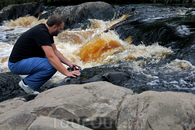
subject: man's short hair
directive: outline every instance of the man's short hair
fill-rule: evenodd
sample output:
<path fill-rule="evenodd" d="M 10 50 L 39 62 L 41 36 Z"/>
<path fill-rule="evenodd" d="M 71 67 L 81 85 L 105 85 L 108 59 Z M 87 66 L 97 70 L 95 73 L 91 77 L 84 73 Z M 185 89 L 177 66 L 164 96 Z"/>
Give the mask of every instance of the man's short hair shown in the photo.
<path fill-rule="evenodd" d="M 46 23 L 49 27 L 53 27 L 51 26 L 56 25 L 58 28 L 62 23 L 63 22 L 64 22 L 61 16 L 57 14 L 53 14 L 55 15 L 51 15 L 47 21 Z"/>

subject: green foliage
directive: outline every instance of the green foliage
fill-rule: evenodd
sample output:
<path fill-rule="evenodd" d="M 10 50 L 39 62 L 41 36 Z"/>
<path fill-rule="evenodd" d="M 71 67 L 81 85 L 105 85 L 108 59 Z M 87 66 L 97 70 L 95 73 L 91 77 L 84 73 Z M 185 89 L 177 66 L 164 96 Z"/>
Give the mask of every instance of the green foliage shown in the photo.
<path fill-rule="evenodd" d="M 52 0 L 54 1 L 50 0 L 47 0 L 47 3 L 52 2 L 61 1 L 59 0 Z"/>

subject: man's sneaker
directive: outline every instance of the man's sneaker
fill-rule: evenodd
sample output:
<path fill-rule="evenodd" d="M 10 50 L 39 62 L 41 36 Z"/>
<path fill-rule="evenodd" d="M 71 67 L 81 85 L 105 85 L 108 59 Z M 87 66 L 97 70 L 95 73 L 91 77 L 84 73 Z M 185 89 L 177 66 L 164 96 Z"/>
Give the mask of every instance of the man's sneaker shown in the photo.
<path fill-rule="evenodd" d="M 39 92 L 32 89 L 27 85 L 25 85 L 22 79 L 19 83 L 19 85 L 25 92 L 29 94 L 38 95 L 39 93 Z"/>

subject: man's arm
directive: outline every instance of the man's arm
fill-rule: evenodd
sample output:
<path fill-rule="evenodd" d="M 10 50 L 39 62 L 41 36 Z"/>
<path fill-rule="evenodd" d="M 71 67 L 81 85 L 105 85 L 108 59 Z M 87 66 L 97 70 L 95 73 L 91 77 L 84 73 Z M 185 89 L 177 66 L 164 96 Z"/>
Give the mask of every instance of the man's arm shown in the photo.
<path fill-rule="evenodd" d="M 61 60 L 61 56 L 60 55 L 58 59 L 58 57 L 54 52 L 53 48 L 50 46 L 42 46 L 42 48 L 44 51 L 51 65 L 56 69 L 63 74 L 67 76 L 73 77 L 77 77 L 75 75 L 79 76 L 80 74 L 80 72 L 78 71 L 73 71 L 69 72 L 63 65 L 60 60 Z M 69 62 L 66 58 L 66 61 L 63 57 L 62 60 L 64 61 L 61 61 L 67 63 L 65 64 L 69 64 L 72 62 Z"/>
<path fill-rule="evenodd" d="M 67 65 L 71 68 L 74 66 L 81 67 L 71 62 L 60 53 L 57 49 L 55 44 L 52 44 L 52 47 L 56 56 L 58 57 L 61 62 Z"/>

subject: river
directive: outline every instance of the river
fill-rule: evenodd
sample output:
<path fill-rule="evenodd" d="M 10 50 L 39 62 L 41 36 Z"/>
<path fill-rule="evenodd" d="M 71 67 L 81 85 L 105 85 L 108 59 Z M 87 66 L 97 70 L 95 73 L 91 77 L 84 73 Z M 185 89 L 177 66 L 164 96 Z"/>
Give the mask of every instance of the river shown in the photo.
<path fill-rule="evenodd" d="M 71 61 L 81 66 L 81 69 L 104 65 L 106 66 L 113 67 L 121 66 L 130 68 L 132 75 L 131 81 L 123 85 L 132 88 L 141 87 L 146 90 L 150 89 L 154 90 L 165 91 L 169 90 L 190 92 L 195 93 L 195 61 L 193 55 L 194 45 L 195 17 L 195 8 L 182 5 L 147 4 L 131 4 L 129 5 L 114 5 L 118 11 L 113 19 L 109 21 L 104 21 L 96 19 L 90 19 L 91 24 L 85 29 L 78 28 L 76 29 L 69 29 L 65 30 L 54 39 L 57 46 L 61 53 Z M 32 16 L 27 16 L 25 17 L 21 17 L 14 21 L 4 21 L 4 24 L 0 28 L 0 72 L 10 72 L 7 66 L 7 62 L 13 46 L 18 37 L 24 32 L 30 28 L 40 23 L 45 23 L 46 19 L 39 20 Z M 106 32 L 103 31 L 122 20 L 123 22 L 113 30 Z M 64 76 L 58 72 L 53 77 L 54 81 L 64 78 Z M 126 17 L 132 7 L 133 8 L 137 9 Z"/>

